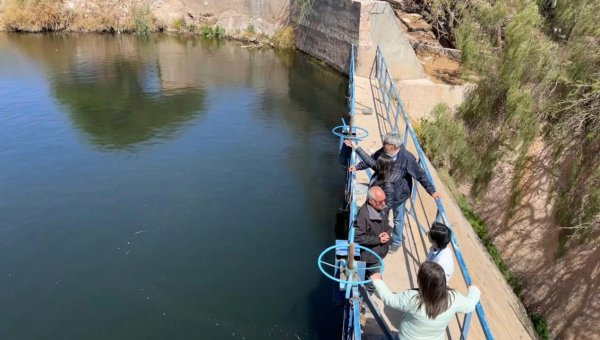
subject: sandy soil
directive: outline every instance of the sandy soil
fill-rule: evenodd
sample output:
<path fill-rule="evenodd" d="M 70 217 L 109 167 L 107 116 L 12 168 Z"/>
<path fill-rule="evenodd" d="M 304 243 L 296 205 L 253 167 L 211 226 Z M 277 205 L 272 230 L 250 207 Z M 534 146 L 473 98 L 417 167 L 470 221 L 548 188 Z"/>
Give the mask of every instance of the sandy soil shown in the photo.
<path fill-rule="evenodd" d="M 423 50 L 417 50 L 416 54 L 424 68 L 425 73 L 433 82 L 445 84 L 460 85 L 464 84 L 466 82 L 461 77 L 462 70 L 460 65 L 460 61 L 454 58 L 439 54 Z"/>

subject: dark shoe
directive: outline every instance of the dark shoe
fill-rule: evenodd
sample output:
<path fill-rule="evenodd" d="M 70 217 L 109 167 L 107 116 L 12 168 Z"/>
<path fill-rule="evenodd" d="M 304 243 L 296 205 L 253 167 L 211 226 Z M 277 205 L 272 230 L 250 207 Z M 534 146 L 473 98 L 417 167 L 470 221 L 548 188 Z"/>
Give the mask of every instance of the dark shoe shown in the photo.
<path fill-rule="evenodd" d="M 398 245 L 392 244 L 389 248 L 388 253 L 391 254 L 397 252 L 400 247 L 400 245 Z"/>

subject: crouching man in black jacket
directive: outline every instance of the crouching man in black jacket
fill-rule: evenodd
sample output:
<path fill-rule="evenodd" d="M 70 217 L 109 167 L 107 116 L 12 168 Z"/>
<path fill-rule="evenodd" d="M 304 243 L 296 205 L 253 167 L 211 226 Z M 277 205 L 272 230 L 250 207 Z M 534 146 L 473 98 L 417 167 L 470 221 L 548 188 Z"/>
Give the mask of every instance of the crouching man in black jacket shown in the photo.
<path fill-rule="evenodd" d="M 383 190 L 377 186 L 373 186 L 368 190 L 367 201 L 359 210 L 355 222 L 355 241 L 362 246 L 370 248 L 382 258 L 386 256 L 388 252 L 390 240 L 390 236 L 392 231 L 387 218 L 382 218 L 381 212 L 386 206 L 386 196 Z M 379 265 L 376 257 L 367 251 L 361 252 L 361 260 L 366 262 L 367 268 Z M 366 276 L 369 277 L 374 273 L 379 272 L 378 268 L 367 270 Z M 370 291 L 375 289 L 369 283 L 366 287 Z"/>

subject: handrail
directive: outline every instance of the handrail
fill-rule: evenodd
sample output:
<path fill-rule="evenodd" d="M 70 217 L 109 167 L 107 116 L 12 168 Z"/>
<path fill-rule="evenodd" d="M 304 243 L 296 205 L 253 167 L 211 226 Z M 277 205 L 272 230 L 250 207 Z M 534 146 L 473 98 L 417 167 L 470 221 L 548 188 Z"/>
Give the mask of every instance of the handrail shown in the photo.
<path fill-rule="evenodd" d="M 428 160 L 423 151 L 418 140 L 400 96 L 381 50 L 378 46 L 376 52 L 376 66 L 375 75 L 378 82 L 383 99 L 383 103 L 386 108 L 387 120 L 391 126 L 393 132 L 398 132 L 398 121 L 400 113 L 406 126 L 404 137 L 404 143 L 406 146 L 407 138 L 410 134 L 410 136 L 419 157 L 419 162 L 422 166 L 430 182 L 435 186 L 431 173 L 427 164 Z M 472 280 L 454 234 L 452 232 L 451 242 L 462 274 L 466 284 L 470 285 Z M 487 340 L 492 340 L 494 339 L 481 303 L 477 303 L 476 311 L 485 336 Z M 440 220 L 451 229 L 450 223 L 448 219 L 443 205 L 441 199 L 436 199 L 435 202 L 437 207 L 436 220 Z M 419 194 L 415 185 L 411 200 L 412 204 L 410 213 L 419 226 L 422 232 L 424 231 L 422 227 L 419 223 L 414 209 L 415 201 Z M 470 323 L 472 315 L 470 313 L 465 316 L 462 332 L 463 339 L 466 339 L 470 328 Z M 397 101 L 394 112 L 391 112 L 394 99 Z M 391 113 L 394 117 L 389 117 Z"/>
<path fill-rule="evenodd" d="M 353 116 L 355 113 L 355 84 L 354 80 L 355 72 L 355 47 L 353 44 L 351 48 L 351 53 L 349 69 L 349 90 L 348 111 L 350 116 Z"/>
<path fill-rule="evenodd" d="M 356 188 L 356 172 L 347 172 L 347 188 L 349 207 L 348 241 L 349 245 L 354 243 L 355 232 L 354 223 L 357 213 Z M 362 332 L 360 321 L 360 309 L 359 296 L 357 287 L 352 287 L 352 298 L 347 297 L 351 307 L 351 311 L 352 323 L 347 325 L 352 327 L 353 340 L 361 340 Z M 352 122 L 355 112 L 355 85 L 354 81 L 355 69 L 355 46 L 351 45 L 351 52 L 349 70 L 349 84 L 348 113 Z M 355 150 L 353 148 L 347 167 L 356 165 L 357 157 Z M 348 136 L 355 132 L 355 127 L 351 124 L 347 129 Z M 340 147 L 343 147 L 343 138 L 340 138 Z M 349 293 L 351 287 L 347 287 Z M 349 257 L 355 254 L 348 254 Z M 346 336 L 350 336 L 349 332 Z"/>
<path fill-rule="evenodd" d="M 360 305 L 359 301 L 369 297 L 357 286 L 346 286 L 346 298 L 348 302 L 347 307 L 348 314 L 347 327 L 342 339 L 360 340 L 362 337 L 362 329 L 360 321 Z M 346 188 L 348 196 L 346 200 L 349 205 L 348 234 L 348 243 L 353 245 L 355 234 L 354 224 L 358 211 L 356 189 L 356 172 L 351 172 L 347 171 L 347 184 Z M 348 111 L 351 122 L 355 113 L 355 84 L 354 80 L 355 74 L 355 46 L 352 44 L 350 64 L 349 67 Z M 383 318 L 372 302 L 368 305 L 371 310 L 376 320 L 384 332 L 386 339 L 392 339 L 392 335 Z M 358 157 L 356 151 L 352 149 L 351 155 L 346 166 L 348 167 L 357 165 Z M 360 130 L 367 131 L 352 124 L 348 126 L 344 123 L 346 132 L 350 135 Z M 342 147 L 345 138 L 340 135 L 340 148 Z M 358 145 L 360 138 L 355 138 L 355 141 Z"/>
<path fill-rule="evenodd" d="M 350 243 L 354 243 L 355 230 L 354 229 L 354 223 L 357 213 L 356 188 L 356 172 L 348 172 L 348 176 L 347 181 L 348 185 L 347 189 L 350 196 L 349 202 L 350 202 L 349 220 L 348 229 L 349 227 L 348 242 Z M 352 44 L 349 71 L 349 95 L 348 106 L 349 114 L 351 117 L 355 115 L 355 84 L 354 80 L 355 72 L 355 46 Z M 357 164 L 357 156 L 355 151 L 353 148 L 348 166 L 353 166 Z M 355 131 L 347 131 L 351 133 Z M 342 139 L 340 143 L 344 143 Z"/>

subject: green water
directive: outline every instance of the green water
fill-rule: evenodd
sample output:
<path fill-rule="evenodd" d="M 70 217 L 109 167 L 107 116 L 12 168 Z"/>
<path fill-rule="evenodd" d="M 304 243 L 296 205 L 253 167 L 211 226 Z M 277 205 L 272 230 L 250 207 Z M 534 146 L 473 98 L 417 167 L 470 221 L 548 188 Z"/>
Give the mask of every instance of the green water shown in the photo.
<path fill-rule="evenodd" d="M 329 132 L 344 111 L 346 79 L 298 53 L 278 53 L 270 49 L 248 50 L 233 42 L 208 42 L 192 38 L 157 36 L 148 39 L 107 35 L 3 35 L 0 42 L 0 339 L 330 339 L 340 337 L 340 309 L 331 302 L 331 286 L 319 273 L 314 262 L 322 249 L 334 243 L 334 226 L 343 186 L 343 170 L 337 165 L 336 140 Z"/>

